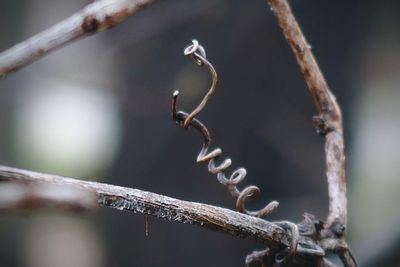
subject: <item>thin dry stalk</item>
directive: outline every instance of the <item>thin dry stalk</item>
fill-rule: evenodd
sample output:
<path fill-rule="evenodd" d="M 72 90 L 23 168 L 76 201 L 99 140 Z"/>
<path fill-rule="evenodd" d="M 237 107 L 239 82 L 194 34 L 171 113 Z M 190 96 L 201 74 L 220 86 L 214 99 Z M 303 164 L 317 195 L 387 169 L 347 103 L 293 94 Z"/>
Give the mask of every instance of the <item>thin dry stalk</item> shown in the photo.
<path fill-rule="evenodd" d="M 325 136 L 325 147 L 327 170 L 327 174 L 329 197 L 329 214 L 327 220 L 327 227 L 332 229 L 338 236 L 343 236 L 347 222 L 347 205 L 346 190 L 344 145 L 342 119 L 341 110 L 335 98 L 331 92 L 311 50 L 311 47 L 306 40 L 304 35 L 286 0 L 268 0 L 269 5 L 277 18 L 281 28 L 296 57 L 298 63 L 312 95 L 313 96 L 318 115 L 313 118 L 317 131 L 321 134 Z"/>

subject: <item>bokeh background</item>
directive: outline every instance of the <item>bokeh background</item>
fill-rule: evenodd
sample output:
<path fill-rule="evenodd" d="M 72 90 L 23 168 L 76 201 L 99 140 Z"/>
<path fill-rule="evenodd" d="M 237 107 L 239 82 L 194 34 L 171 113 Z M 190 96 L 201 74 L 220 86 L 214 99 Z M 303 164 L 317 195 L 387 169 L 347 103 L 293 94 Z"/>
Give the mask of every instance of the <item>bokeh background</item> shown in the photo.
<path fill-rule="evenodd" d="M 199 116 L 210 128 L 216 144 L 223 149 L 224 155 L 232 157 L 234 167 L 246 166 L 249 174 L 243 184 L 257 184 L 262 188 L 263 198 L 258 204 L 278 199 L 281 207 L 268 219 L 301 221 L 303 212 L 309 212 L 323 219 L 327 214 L 327 189 L 322 138 L 315 134 L 310 118 L 315 112 L 311 97 L 290 49 L 265 1 L 167 0 L 151 5 L 116 28 L 79 41 L 61 49 L 0 81 L 0 164 L 93 180 L 152 191 L 182 199 L 233 208 L 232 200 L 227 192 L 204 167 L 194 162 L 202 142 L 194 131 L 185 132 L 173 123 L 170 114 L 171 92 L 178 88 L 181 92 L 181 108 L 191 111 L 208 88 L 210 80 L 207 70 L 199 67 L 183 55 L 183 48 L 195 37 L 206 47 L 208 59 L 216 66 L 220 79 L 218 90 L 208 107 Z M 349 240 L 361 266 L 400 266 L 400 212 L 400 147 L 398 118 L 400 114 L 400 3 L 396 1 L 314 1 L 292 0 L 292 6 L 326 77 L 344 111 L 349 205 Z M 258 244 L 192 226 L 171 223 L 149 218 L 149 236 L 145 236 L 145 216 L 101 208 L 94 213 L 79 215 L 51 212 L 5 215 L 0 216 L 0 266 L 52 267 L 56 266 L 97 267 L 112 266 L 244 266 L 245 255 L 252 250 L 263 248 Z M 0 5 L 0 50 L 4 50 L 78 11 L 91 1 L 1 0 Z"/>

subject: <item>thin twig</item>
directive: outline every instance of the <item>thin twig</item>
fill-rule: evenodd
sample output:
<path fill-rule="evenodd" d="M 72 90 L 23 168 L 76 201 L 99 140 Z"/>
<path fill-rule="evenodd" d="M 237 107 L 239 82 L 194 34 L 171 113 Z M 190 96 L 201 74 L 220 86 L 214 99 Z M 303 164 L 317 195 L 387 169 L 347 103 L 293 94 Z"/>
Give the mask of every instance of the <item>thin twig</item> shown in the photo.
<path fill-rule="evenodd" d="M 286 0 L 268 0 L 269 5 L 277 18 L 281 28 L 296 57 L 298 63 L 312 95 L 319 115 L 313 118 L 317 131 L 321 134 L 325 136 L 325 148 L 327 168 L 327 174 L 329 197 L 329 214 L 327 220 L 327 227 L 332 229 L 338 236 L 343 236 L 347 222 L 347 206 L 344 155 L 344 144 L 343 135 L 342 116 L 340 108 L 331 92 L 311 50 L 311 46 L 307 42 L 295 18 L 289 5 Z"/>
<path fill-rule="evenodd" d="M 14 72 L 23 67 L 48 54 L 56 49 L 76 40 L 98 32 L 106 30 L 120 23 L 133 14 L 155 0 L 99 0 L 88 5 L 77 13 L 46 30 L 0 53 L 0 77 L 4 77 L 8 74 Z"/>
<path fill-rule="evenodd" d="M 208 229 L 227 233 L 233 236 L 250 239 L 263 243 L 272 249 L 281 249 L 290 246 L 291 238 L 290 233 L 286 231 L 277 224 L 261 219 L 230 210 L 205 204 L 184 201 L 153 193 L 135 189 L 94 182 L 86 181 L 53 175 L 40 173 L 3 166 L 0 166 L 0 181 L 27 184 L 42 184 L 76 186 L 78 189 L 96 193 L 98 204 L 102 206 L 113 208 L 120 210 L 128 210 L 137 213 L 152 215 L 158 218 L 174 222 L 197 225 Z M 324 251 L 312 240 L 302 236 L 299 241 L 299 245 L 297 249 L 297 253 L 320 257 L 324 255 Z"/>

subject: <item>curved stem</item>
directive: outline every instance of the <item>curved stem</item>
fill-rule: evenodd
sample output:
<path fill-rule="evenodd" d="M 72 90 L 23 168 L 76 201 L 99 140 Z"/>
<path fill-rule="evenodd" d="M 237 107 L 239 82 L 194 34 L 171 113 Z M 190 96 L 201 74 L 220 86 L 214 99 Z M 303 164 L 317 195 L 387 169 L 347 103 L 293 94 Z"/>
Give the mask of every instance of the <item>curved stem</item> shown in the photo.
<path fill-rule="evenodd" d="M 343 235 L 347 222 L 347 203 L 346 190 L 344 144 L 342 120 L 342 114 L 339 106 L 335 98 L 330 90 L 307 41 L 287 1 L 285 0 L 267 0 L 278 20 L 280 26 L 296 58 L 312 96 L 313 96 L 318 115 L 313 118 L 316 129 L 320 134 L 325 136 L 326 141 L 325 146 L 329 200 L 329 214 L 327 220 L 327 227 L 331 228 L 339 235 Z"/>

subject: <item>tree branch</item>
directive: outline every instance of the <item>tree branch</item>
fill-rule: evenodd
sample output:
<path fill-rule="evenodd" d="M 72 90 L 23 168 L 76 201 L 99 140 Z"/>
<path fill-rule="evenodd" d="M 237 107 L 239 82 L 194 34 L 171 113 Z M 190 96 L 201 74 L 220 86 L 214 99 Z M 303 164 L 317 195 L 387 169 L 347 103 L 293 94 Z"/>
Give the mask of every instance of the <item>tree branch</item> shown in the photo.
<path fill-rule="evenodd" d="M 97 197 L 97 201 L 99 205 L 112 208 L 119 210 L 128 210 L 137 213 L 152 215 L 160 219 L 181 223 L 196 225 L 212 230 L 226 233 L 238 237 L 251 239 L 264 244 L 273 249 L 282 249 L 290 246 L 291 240 L 290 232 L 285 230 L 276 223 L 269 222 L 265 220 L 222 208 L 199 203 L 184 201 L 153 193 L 135 189 L 94 182 L 80 180 L 64 177 L 8 167 L 4 166 L 0 166 L 0 182 L 10 182 L 26 184 L 43 184 L 54 185 L 73 186 L 91 193 L 96 193 Z M 297 250 L 299 254 L 322 257 L 325 254 L 322 248 L 309 238 L 301 236 Z"/>
<path fill-rule="evenodd" d="M 64 185 L 44 184 L 28 184 L 6 183 L 0 183 L 0 214 L 9 213 L 28 212 L 35 211 L 39 209 L 51 209 L 59 211 L 68 211 L 77 212 L 90 211 L 96 208 L 97 204 L 97 197 L 95 193 L 80 189 L 76 187 Z"/>
<path fill-rule="evenodd" d="M 4 77 L 8 74 L 14 72 L 57 49 L 80 38 L 88 36 L 97 32 L 106 30 L 122 22 L 128 17 L 154 1 L 155 0 L 99 0 L 88 5 L 77 13 L 46 30 L 0 53 L 0 77 Z"/>
<path fill-rule="evenodd" d="M 286 0 L 268 0 L 269 5 L 277 18 L 284 35 L 290 45 L 300 67 L 314 100 L 318 115 L 313 118 L 314 123 L 318 133 L 325 136 L 325 148 L 327 168 L 327 174 L 329 197 L 329 214 L 327 220 L 327 227 L 332 229 L 339 237 L 344 234 L 347 222 L 347 203 L 346 192 L 344 144 L 343 134 L 342 117 L 341 110 L 329 88 L 311 50 L 311 46 L 307 42 L 301 29 L 295 18 L 289 5 Z"/>

